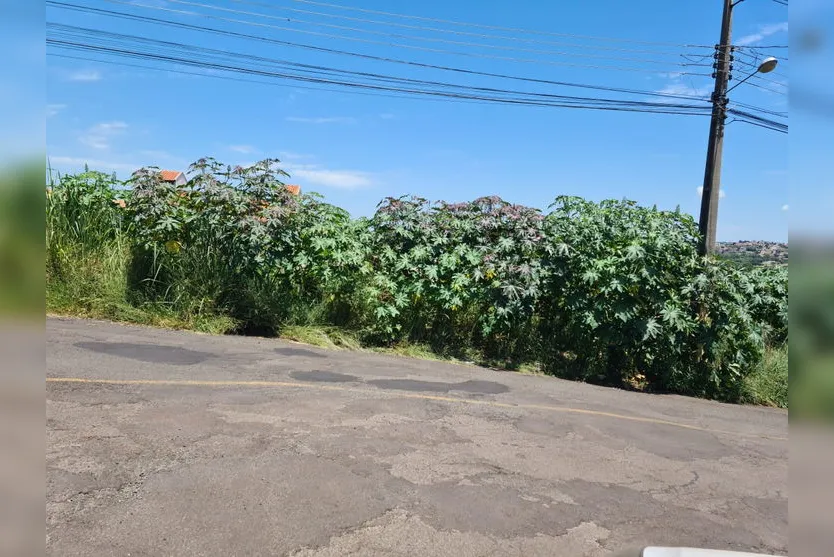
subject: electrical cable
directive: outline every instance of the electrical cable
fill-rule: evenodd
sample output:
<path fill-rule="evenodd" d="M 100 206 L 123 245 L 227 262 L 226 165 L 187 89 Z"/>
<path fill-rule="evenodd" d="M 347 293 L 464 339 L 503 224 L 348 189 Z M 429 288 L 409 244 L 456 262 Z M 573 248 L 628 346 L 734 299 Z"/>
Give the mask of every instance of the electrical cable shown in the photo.
<path fill-rule="evenodd" d="M 298 73 L 275 72 L 260 68 L 252 68 L 209 59 L 183 58 L 174 54 L 131 50 L 114 46 L 74 42 L 47 37 L 47 45 L 67 49 L 102 53 L 117 56 L 174 63 L 195 67 L 238 72 L 259 76 L 284 78 L 312 83 L 320 83 L 391 92 L 433 95 L 473 99 L 498 103 L 624 111 L 705 115 L 708 107 L 696 105 L 678 105 L 609 99 L 576 97 L 473 87 L 381 76 L 359 72 L 350 72 L 299 64 L 292 64 Z M 259 62 L 268 61 L 279 65 L 284 62 L 224 51 L 217 51 L 173 43 L 178 47 L 192 55 L 196 52 L 217 54 L 228 57 L 255 60 Z M 322 73 L 335 73 L 344 76 L 374 78 L 401 84 L 396 86 L 357 81 L 337 80 L 330 77 L 321 77 Z M 438 87 L 443 89 L 426 89 L 426 85 Z M 144 39 L 152 44 L 162 42 Z"/>
<path fill-rule="evenodd" d="M 662 70 L 643 68 L 625 67 L 617 65 L 583 64 L 550 60 L 494 55 L 472 52 L 435 48 L 342 35 L 317 31 L 307 30 L 252 21 L 226 18 L 197 12 L 167 8 L 163 6 L 144 4 L 137 1 L 111 0 L 102 0 L 111 3 L 128 5 L 137 8 L 163 11 L 190 16 L 197 16 L 240 24 L 273 29 L 281 31 L 311 35 L 321 37 L 380 45 L 393 48 L 400 48 L 442 54 L 533 64 L 539 65 L 543 64 L 564 67 L 570 67 L 616 71 L 651 73 L 657 73 Z M 694 72 L 685 72 L 689 75 L 699 75 L 706 76 L 709 74 Z"/>
<path fill-rule="evenodd" d="M 607 37 L 542 31 L 530 29 L 465 22 L 429 17 L 396 13 L 355 7 L 313 0 L 292 0 L 299 3 L 359 12 L 386 16 L 469 27 L 519 33 L 530 35 L 570 37 L 593 40 L 639 44 L 667 46 L 689 48 L 713 48 L 713 45 L 686 44 Z"/>
<path fill-rule="evenodd" d="M 499 40 L 508 40 L 533 44 L 543 44 L 559 46 L 567 46 L 576 48 L 613 51 L 668 55 L 679 56 L 677 51 L 664 51 L 593 45 L 588 45 L 538 39 L 527 36 L 506 36 L 482 33 L 478 33 L 420 25 L 412 25 L 390 21 L 384 21 L 336 14 L 288 7 L 249 0 L 230 0 L 236 3 L 275 10 L 281 10 L 317 16 L 378 25 L 386 25 L 394 27 L 424 31 Z"/>
<path fill-rule="evenodd" d="M 685 95 L 633 89 L 594 85 L 543 79 L 507 74 L 479 71 L 456 67 L 446 66 L 372 55 L 323 47 L 308 44 L 291 42 L 258 35 L 240 33 L 232 31 L 195 25 L 168 20 L 78 5 L 52 0 L 47 0 L 46 5 L 149 23 L 163 25 L 200 32 L 206 32 L 286 46 L 296 47 L 325 53 L 348 56 L 377 61 L 401 64 L 417 67 L 465 74 L 499 78 L 533 83 L 590 89 L 639 95 L 695 100 L 708 100 L 707 96 Z"/>
<path fill-rule="evenodd" d="M 432 100 L 450 100 L 466 102 L 478 102 L 671 114 L 705 115 L 712 105 L 677 104 L 592 97 L 583 97 L 465 85 L 436 81 L 415 79 L 368 72 L 359 72 L 324 66 L 305 64 L 166 41 L 159 41 L 142 37 L 53 23 L 47 23 L 54 35 L 46 43 L 54 48 L 92 52 L 113 56 L 127 57 L 215 70 L 306 82 L 321 86 L 332 86 L 355 93 L 395 96 L 430 96 Z M 412 62 L 301 44 L 154 18 L 47 0 L 49 5 L 154 23 L 177 26 L 203 32 L 211 32 L 340 54 L 434 69 L 543 84 L 585 88 L 640 95 L 650 95 L 692 100 L 707 100 L 704 96 L 679 95 L 630 89 L 562 82 Z M 203 60 L 176 57 L 164 52 L 146 52 L 116 48 L 112 45 L 73 42 L 54 38 L 55 32 L 72 37 L 73 33 L 89 39 L 108 39 L 112 42 L 137 42 L 157 48 L 163 47 L 202 56 Z M 786 131 L 788 126 L 745 111 L 731 109 L 740 121 L 779 131 Z M 276 65 L 285 70 L 289 68 L 299 73 L 294 74 L 264 71 L 224 63 L 224 57 L 233 61 L 247 60 Z M 786 117 L 785 113 L 736 102 L 732 105 L 779 117 Z M 80 58 L 63 55 L 49 53 L 58 57 Z M 208 74 L 170 70 L 197 75 Z M 272 82 L 252 81 L 258 83 L 278 85 Z M 206 15 L 182 12 L 188 15 Z M 349 81 L 344 78 L 364 81 Z M 778 92 L 759 86 L 774 93 Z M 676 75 L 689 75 L 681 72 Z"/>

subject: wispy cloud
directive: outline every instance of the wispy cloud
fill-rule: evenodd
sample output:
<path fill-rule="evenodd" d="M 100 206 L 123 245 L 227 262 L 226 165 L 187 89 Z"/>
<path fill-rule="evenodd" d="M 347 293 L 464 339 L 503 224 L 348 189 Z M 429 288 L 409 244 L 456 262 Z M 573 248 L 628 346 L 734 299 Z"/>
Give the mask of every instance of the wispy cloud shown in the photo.
<path fill-rule="evenodd" d="M 258 149 L 250 145 L 231 145 L 227 147 L 231 151 L 242 154 L 255 154 L 260 152 Z"/>
<path fill-rule="evenodd" d="M 99 81 L 103 78 L 100 72 L 96 70 L 79 70 L 69 74 L 68 78 L 70 81 L 83 82 L 92 82 Z"/>
<path fill-rule="evenodd" d="M 725 191 L 722 187 L 719 192 L 719 199 L 724 198 L 726 195 Z M 698 186 L 697 191 L 699 197 L 703 195 L 703 186 Z"/>
<path fill-rule="evenodd" d="M 765 39 L 776 34 L 788 31 L 788 22 L 780 22 L 780 23 L 761 25 L 758 32 L 743 36 L 734 41 L 737 46 L 752 46 L 760 43 Z"/>
<path fill-rule="evenodd" d="M 162 167 L 173 170 L 186 170 L 191 161 L 179 156 L 163 150 L 141 150 L 135 155 L 128 155 L 129 159 L 141 162 L 142 166 L 155 166 Z"/>
<path fill-rule="evenodd" d="M 118 121 L 98 123 L 90 128 L 78 138 L 81 143 L 89 147 L 100 150 L 105 150 L 110 148 L 111 141 L 114 137 L 123 133 L 129 127 L 125 122 Z"/>
<path fill-rule="evenodd" d="M 312 124 L 320 125 L 321 124 L 351 124 L 356 123 L 356 119 L 352 117 L 297 117 L 291 116 L 284 119 L 289 122 Z"/>
<path fill-rule="evenodd" d="M 52 166 L 60 166 L 72 169 L 80 169 L 87 165 L 92 169 L 128 172 L 132 172 L 138 169 L 142 165 L 115 161 L 99 160 L 68 156 L 50 156 L 49 161 Z"/>
<path fill-rule="evenodd" d="M 659 93 L 662 95 L 669 95 L 668 98 L 652 99 L 656 102 L 666 102 L 673 103 L 681 101 L 676 97 L 696 97 L 705 99 L 709 97 L 710 85 L 704 85 L 698 86 L 690 80 L 685 84 L 680 77 L 676 77 L 663 88 L 655 90 L 655 93 Z"/>
<path fill-rule="evenodd" d="M 312 155 L 287 151 L 279 151 L 278 156 L 280 160 L 287 160 L 285 161 L 308 159 L 312 159 L 313 157 Z"/>
<path fill-rule="evenodd" d="M 781 210 L 786 212 L 789 211 L 789 207 L 790 208 L 788 204 L 786 204 L 782 206 Z"/>
<path fill-rule="evenodd" d="M 67 108 L 67 104 L 47 104 L 47 117 L 52 117 L 56 115 Z"/>
<path fill-rule="evenodd" d="M 395 118 L 395 115 L 392 113 L 382 113 L 378 116 L 382 119 L 386 120 L 390 120 Z"/>
<path fill-rule="evenodd" d="M 373 182 L 370 175 L 365 172 L 353 170 L 349 170 L 329 169 L 319 165 L 311 164 L 294 164 L 288 163 L 283 165 L 293 178 L 299 178 L 313 184 L 339 189 L 352 190 L 359 189 L 371 186 Z"/>
<path fill-rule="evenodd" d="M 686 84 L 681 82 L 671 83 L 656 92 L 665 94 L 691 96 L 702 97 L 708 95 L 711 88 L 707 85 L 699 87 L 690 84 Z"/>

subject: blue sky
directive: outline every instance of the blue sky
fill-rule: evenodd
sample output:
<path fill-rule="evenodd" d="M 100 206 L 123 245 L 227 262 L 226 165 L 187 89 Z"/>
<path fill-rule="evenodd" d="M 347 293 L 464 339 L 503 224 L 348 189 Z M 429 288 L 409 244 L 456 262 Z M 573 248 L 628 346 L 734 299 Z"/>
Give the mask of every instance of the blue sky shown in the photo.
<path fill-rule="evenodd" d="M 47 76 L 47 147 L 52 167 L 68 173 L 84 165 L 125 176 L 143 164 L 184 170 L 192 160 L 208 155 L 230 164 L 245 164 L 267 156 L 280 158 L 296 183 L 357 215 L 370 215 L 382 197 L 409 194 L 456 202 L 494 193 L 510 201 L 545 209 L 556 195 L 571 194 L 593 199 L 622 198 L 698 214 L 709 120 L 705 117 L 469 103 L 361 94 L 309 88 L 297 82 L 237 76 L 236 80 L 49 56 Z M 556 2 L 537 1 L 493 2 L 466 0 L 394 4 L 380 0 L 333 0 L 337 5 L 552 33 L 546 35 L 468 27 L 354 11 L 298 0 L 147 0 L 123 1 L 85 0 L 85 5 L 378 56 L 542 79 L 699 96 L 711 91 L 710 76 L 682 74 L 708 72 L 710 68 L 679 64 L 702 61 L 710 49 L 680 45 L 713 45 L 719 38 L 720 0 Z M 727 127 L 718 236 L 721 241 L 748 239 L 788 240 L 788 136 L 736 121 Z M 77 12 L 48 7 L 47 21 L 305 63 L 414 78 L 519 90 L 654 101 L 662 99 L 508 81 L 360 59 Z M 788 44 L 788 10 L 772 0 L 747 0 L 735 8 L 734 44 L 757 45 Z M 732 92 L 732 100 L 776 111 L 787 111 L 787 97 L 749 84 L 784 92 L 789 62 L 783 61 L 777 74 L 743 84 Z M 113 59 L 152 68 L 155 62 Z M 786 48 L 764 53 L 787 56 Z M 233 23 L 216 17 L 250 22 Z"/>

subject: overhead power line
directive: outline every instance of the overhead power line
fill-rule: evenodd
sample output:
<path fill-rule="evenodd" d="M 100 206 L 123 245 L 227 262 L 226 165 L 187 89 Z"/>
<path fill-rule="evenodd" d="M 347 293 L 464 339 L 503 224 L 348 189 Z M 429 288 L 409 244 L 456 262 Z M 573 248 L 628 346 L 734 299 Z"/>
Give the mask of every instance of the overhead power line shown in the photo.
<path fill-rule="evenodd" d="M 391 12 L 362 8 L 312 0 L 292 0 L 298 3 L 339 9 L 341 10 L 358 12 L 397 18 L 407 19 L 476 28 L 486 29 L 531 35 L 559 37 L 570 37 L 591 40 L 650 45 L 666 46 L 688 48 L 713 48 L 713 45 L 691 44 L 640 40 L 599 36 L 543 31 L 526 28 L 511 27 L 459 21 Z"/>
<path fill-rule="evenodd" d="M 231 0 L 235 3 L 280 11 L 286 11 L 334 19 L 416 30 L 427 32 L 466 36 L 487 39 L 556 46 L 583 49 L 647 54 L 664 55 L 679 57 L 681 53 L 677 50 L 662 50 L 608 46 L 597 44 L 586 44 L 533 38 L 526 34 L 522 35 L 499 35 L 488 33 L 482 33 L 422 25 L 418 25 L 343 15 L 326 12 L 294 8 L 286 6 L 248 0 Z M 700 49 L 713 47 L 697 47 Z"/>
<path fill-rule="evenodd" d="M 47 5 L 148 23 L 163 25 L 200 32 L 205 32 L 285 46 L 295 47 L 325 53 L 359 58 L 363 59 L 464 74 L 499 78 L 525 82 L 631 94 L 678 99 L 699 100 L 707 100 L 706 96 L 676 94 L 625 88 L 585 84 L 491 72 L 472 70 L 464 68 L 426 63 L 341 50 L 282 40 L 264 36 L 189 24 L 175 21 L 84 6 L 51 0 L 47 0 Z"/>
<path fill-rule="evenodd" d="M 201 2 L 195 2 L 187 0 L 169 0 L 167 2 L 253 17 L 328 28 L 405 40 L 448 44 L 485 49 L 532 54 L 578 58 L 587 58 L 663 65 L 667 67 L 687 67 L 692 66 L 711 67 L 711 64 L 688 63 L 680 61 L 680 54 L 676 55 L 678 61 L 661 60 L 626 56 L 620 56 L 593 54 L 548 50 L 482 43 L 476 43 L 442 38 L 410 35 L 362 28 L 311 21 L 242 10 L 238 10 Z"/>
<path fill-rule="evenodd" d="M 235 75 L 227 75 L 216 72 L 210 73 L 184 70 L 174 66 L 164 68 L 121 61 L 117 61 L 87 56 L 77 56 L 69 54 L 62 54 L 55 52 L 47 52 L 48 57 L 98 63 L 123 67 L 135 68 L 139 69 L 199 77 L 242 83 L 249 83 L 261 85 L 313 91 L 336 92 L 347 94 L 380 97 L 426 101 L 483 104 L 476 99 L 448 98 L 425 96 L 410 96 L 406 94 L 400 94 L 359 90 L 337 87 L 331 87 L 326 84 L 318 85 L 302 85 L 292 82 L 267 81 L 255 79 L 249 79 Z"/>
<path fill-rule="evenodd" d="M 661 69 L 626 67 L 619 65 L 587 64 L 536 58 L 524 58 L 512 56 L 506 56 L 476 52 L 444 49 L 371 39 L 289 27 L 255 21 L 227 18 L 205 13 L 169 8 L 163 6 L 144 4 L 137 1 L 113 0 L 103 0 L 110 3 L 126 5 L 133 7 L 179 14 L 189 16 L 195 16 L 233 23 L 334 39 L 344 40 L 433 53 L 530 64 L 593 69 L 602 69 L 610 71 L 649 73 L 664 73 Z M 709 76 L 706 72 L 684 72 L 685 75 L 692 75 Z M 671 63 L 675 73 L 679 73 L 676 68 L 681 67 Z"/>
<path fill-rule="evenodd" d="M 747 123 L 763 127 L 786 134 L 788 131 L 788 125 L 786 124 L 777 122 L 770 119 L 755 115 L 749 112 L 736 109 L 728 109 L 727 113 L 737 117 L 737 120 Z"/>
<path fill-rule="evenodd" d="M 437 70 L 464 75 L 474 75 L 552 86 L 559 86 L 591 90 L 622 93 L 632 95 L 672 99 L 707 101 L 705 96 L 670 93 L 551 80 L 490 72 L 483 72 L 456 67 L 444 66 L 370 55 L 281 40 L 263 36 L 240 33 L 223 29 L 218 29 L 141 15 L 84 6 L 51 0 L 46 0 L 49 6 L 141 22 L 167 26 L 199 32 L 205 32 L 285 46 L 297 47 L 323 53 L 347 56 L 420 68 Z M 785 117 L 785 114 L 742 103 L 733 103 L 737 106 L 778 117 Z"/>
<path fill-rule="evenodd" d="M 788 49 L 790 45 L 735 45 L 736 49 L 761 50 L 772 49 Z"/>
<path fill-rule="evenodd" d="M 786 89 L 781 90 L 768 87 L 759 84 L 754 82 L 748 81 L 746 84 L 761 90 L 769 92 L 775 94 L 784 96 L 788 94 Z M 782 87 L 787 87 L 786 85 Z"/>
<path fill-rule="evenodd" d="M 47 45 L 62 45 L 81 50 L 89 50 L 159 61 L 170 62 L 199 67 L 234 72 L 239 72 L 270 77 L 279 77 L 311 82 L 353 86 L 370 89 L 397 92 L 435 95 L 454 99 L 479 101 L 521 105 L 551 107 L 562 107 L 631 112 L 648 112 L 666 114 L 693 115 L 707 115 L 702 106 L 664 105 L 657 103 L 639 103 L 634 106 L 608 106 L 601 104 L 584 105 L 564 99 L 559 99 L 560 102 L 524 98 L 492 97 L 480 95 L 467 95 L 450 91 L 396 88 L 363 83 L 330 80 L 313 77 L 283 74 L 256 68 L 249 68 L 216 63 L 192 58 L 180 58 L 154 53 L 134 51 L 91 45 L 75 44 L 48 38 Z M 776 131 L 787 132 L 787 126 L 745 111 L 732 109 L 727 112 L 738 116 L 737 120 Z M 574 100 L 587 100 L 599 103 L 607 103 L 609 99 L 584 99 L 578 98 Z"/>
<path fill-rule="evenodd" d="M 412 79 L 364 72 L 357 72 L 272 59 L 262 57 L 140 37 L 48 24 L 47 45 L 61 49 L 88 52 L 177 64 L 194 67 L 244 73 L 257 76 L 278 78 L 391 92 L 474 99 L 505 104 L 622 111 L 706 115 L 708 108 L 704 105 L 676 104 L 561 95 L 509 90 Z M 98 44 L 70 39 L 73 35 L 83 39 L 105 38 Z M 128 48 L 131 43 L 145 44 L 146 50 Z M 249 61 L 258 65 L 250 67 L 240 63 Z M 119 42 L 128 42 L 124 47 Z"/>

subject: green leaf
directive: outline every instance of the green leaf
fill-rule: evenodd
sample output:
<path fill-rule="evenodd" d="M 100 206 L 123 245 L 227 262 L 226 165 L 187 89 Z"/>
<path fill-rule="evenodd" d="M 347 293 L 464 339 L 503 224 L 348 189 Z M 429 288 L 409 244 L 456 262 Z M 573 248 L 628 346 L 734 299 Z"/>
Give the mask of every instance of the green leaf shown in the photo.
<path fill-rule="evenodd" d="M 644 335 L 642 339 L 644 341 L 655 338 L 661 331 L 661 326 L 654 317 L 648 319 L 646 323 Z"/>

